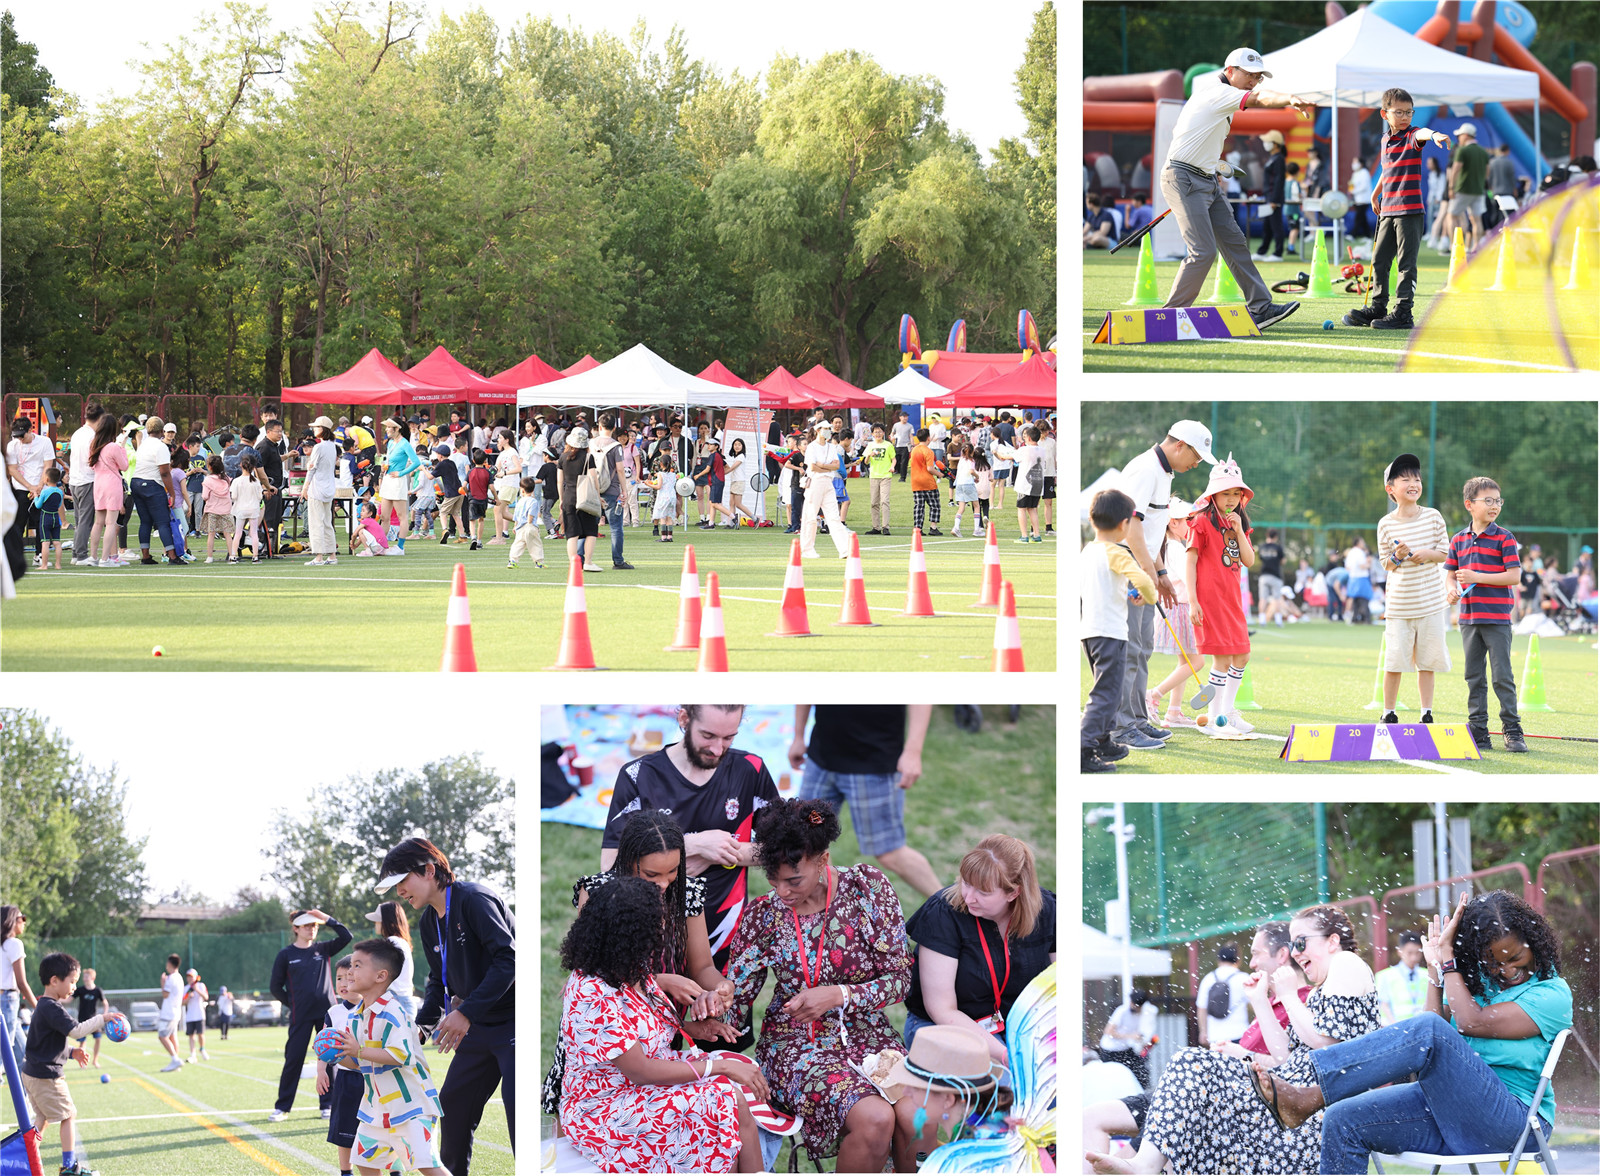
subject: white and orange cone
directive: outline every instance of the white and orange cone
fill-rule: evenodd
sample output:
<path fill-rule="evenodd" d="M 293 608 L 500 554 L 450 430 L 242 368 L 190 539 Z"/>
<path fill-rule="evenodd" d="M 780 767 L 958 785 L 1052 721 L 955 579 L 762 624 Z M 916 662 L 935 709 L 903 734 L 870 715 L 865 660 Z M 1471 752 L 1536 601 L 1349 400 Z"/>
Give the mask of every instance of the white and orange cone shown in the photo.
<path fill-rule="evenodd" d="M 852 531 L 850 552 L 847 561 L 845 574 L 844 593 L 840 616 L 834 625 L 862 627 L 877 627 L 871 618 L 865 591 L 859 547 L 859 535 Z"/>
<path fill-rule="evenodd" d="M 1000 597 L 1000 612 L 996 620 L 993 671 L 998 672 L 1024 672 L 1023 658 L 1020 641 L 1020 629 L 1016 611 L 1013 586 L 1010 581 L 1002 581 Z"/>
<path fill-rule="evenodd" d="M 992 520 L 989 525 L 984 554 L 983 582 L 980 597 L 972 607 L 1000 607 L 1000 598 L 1001 570 L 996 526 Z"/>
<path fill-rule="evenodd" d="M 467 592 L 464 564 L 457 563 L 454 570 L 452 590 L 447 610 L 446 633 L 440 672 L 477 672 L 471 632 L 470 606 Z"/>
<path fill-rule="evenodd" d="M 550 670 L 594 670 L 600 668 L 595 663 L 589 631 L 581 556 L 571 558 L 568 584 L 565 598 L 563 631 L 556 665 L 545 667 Z"/>
<path fill-rule="evenodd" d="M 721 605 L 718 573 L 712 572 L 707 575 L 705 610 L 699 628 L 700 638 L 698 672 L 727 672 L 729 668 L 723 614 Z"/>
<path fill-rule="evenodd" d="M 928 581 L 922 534 L 920 529 L 914 529 L 906 603 L 903 615 L 914 617 L 932 617 L 936 615 L 932 604 Z"/>
<path fill-rule="evenodd" d="M 702 619 L 702 600 L 693 544 L 686 545 L 680 584 L 680 607 L 676 634 L 672 644 L 664 648 L 668 652 L 699 651 Z"/>
<path fill-rule="evenodd" d="M 767 636 L 784 637 L 805 637 L 814 635 L 810 630 L 805 596 L 800 541 L 796 538 L 792 543 L 790 562 L 786 574 L 778 628 Z"/>

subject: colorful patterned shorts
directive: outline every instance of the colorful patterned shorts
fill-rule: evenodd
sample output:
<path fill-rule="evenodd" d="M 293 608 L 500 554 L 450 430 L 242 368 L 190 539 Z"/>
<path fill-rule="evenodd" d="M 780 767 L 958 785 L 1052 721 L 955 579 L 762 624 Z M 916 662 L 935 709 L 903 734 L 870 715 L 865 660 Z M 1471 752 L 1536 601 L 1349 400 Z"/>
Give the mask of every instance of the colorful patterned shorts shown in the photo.
<path fill-rule="evenodd" d="M 388 1128 L 370 1123 L 359 1123 L 355 1132 L 354 1162 L 362 1166 L 386 1169 L 397 1163 L 399 1168 L 406 1170 L 443 1166 L 439 1154 L 439 1121 L 436 1117 L 421 1116 Z"/>

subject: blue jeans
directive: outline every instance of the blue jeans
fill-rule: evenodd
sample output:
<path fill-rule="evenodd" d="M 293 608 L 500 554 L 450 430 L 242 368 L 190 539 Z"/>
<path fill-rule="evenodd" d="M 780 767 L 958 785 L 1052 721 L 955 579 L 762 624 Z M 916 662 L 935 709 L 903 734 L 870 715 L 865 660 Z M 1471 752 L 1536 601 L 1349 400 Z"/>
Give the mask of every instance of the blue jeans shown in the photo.
<path fill-rule="evenodd" d="M 1453 1026 L 1434 1013 L 1424 1013 L 1358 1038 L 1313 1051 L 1311 1056 L 1327 1107 L 1322 1128 L 1321 1173 L 1367 1173 L 1369 1153 L 1423 1152 L 1455 1155 L 1510 1151 L 1520 1134 L 1530 1109 L 1514 1097 Z M 1551 1128 L 1541 1117 L 1546 1135 Z M 1417 1081 L 1405 1082 L 1415 1072 Z"/>
<path fill-rule="evenodd" d="M 3 1022 L 3 1031 L 12 1044 L 12 1052 L 20 1064 L 26 1038 L 19 1021 L 20 993 L 16 990 L 0 990 L 0 1022 Z"/>
<path fill-rule="evenodd" d="M 159 532 L 164 548 L 171 550 L 177 550 L 172 530 L 172 509 L 168 504 L 166 493 L 159 482 L 147 479 L 134 479 L 131 483 L 131 494 L 139 515 L 139 547 L 149 550 L 152 530 Z"/>
<path fill-rule="evenodd" d="M 903 1030 L 903 1040 L 908 1051 L 918 1030 L 936 1023 L 918 1016 L 907 1008 L 905 1024 Z"/>
<path fill-rule="evenodd" d="M 623 556 L 624 536 L 622 498 L 620 492 L 614 497 L 602 497 L 602 504 L 610 531 L 611 555 L 614 567 L 624 562 Z"/>

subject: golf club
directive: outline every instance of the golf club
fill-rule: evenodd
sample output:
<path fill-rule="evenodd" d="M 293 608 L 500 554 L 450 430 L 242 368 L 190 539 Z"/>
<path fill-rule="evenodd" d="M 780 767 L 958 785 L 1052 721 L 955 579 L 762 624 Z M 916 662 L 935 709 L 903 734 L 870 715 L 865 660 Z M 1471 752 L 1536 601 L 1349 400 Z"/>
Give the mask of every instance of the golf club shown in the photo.
<path fill-rule="evenodd" d="M 1536 738 L 1566 741 L 1588 742 L 1593 743 L 1600 742 L 1600 739 L 1588 737 L 1579 737 L 1544 735 L 1523 732 L 1524 738 Z M 1504 731 L 1492 731 L 1488 734 L 1504 737 Z"/>
<path fill-rule="evenodd" d="M 1196 681 L 1201 684 L 1201 688 L 1190 701 L 1190 709 L 1199 710 L 1208 705 L 1214 695 L 1214 689 L 1208 681 L 1202 681 L 1198 671 L 1190 660 L 1158 599 L 1155 603 L 1173 638 L 1174 642 Z"/>
<path fill-rule="evenodd" d="M 1119 242 L 1108 251 L 1108 256 L 1115 253 L 1127 245 L 1134 243 L 1150 232 L 1166 217 L 1173 211 L 1169 208 L 1156 217 L 1149 223 Z"/>

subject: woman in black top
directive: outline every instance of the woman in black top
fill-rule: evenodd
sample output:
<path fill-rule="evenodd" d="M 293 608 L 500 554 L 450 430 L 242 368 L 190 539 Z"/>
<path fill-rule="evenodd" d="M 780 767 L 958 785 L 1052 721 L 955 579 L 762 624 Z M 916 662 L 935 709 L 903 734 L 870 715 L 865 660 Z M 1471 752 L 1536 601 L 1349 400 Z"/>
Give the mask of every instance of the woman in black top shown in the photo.
<path fill-rule="evenodd" d="M 908 1046 L 918 1030 L 929 1024 L 957 1025 L 985 1034 L 992 1059 L 1007 1063 L 1004 1018 L 1028 982 L 1055 961 L 1055 895 L 1039 887 L 1033 852 L 1025 842 L 998 833 L 985 838 L 961 860 L 959 882 L 930 897 L 907 923 L 907 934 L 918 946 L 903 1036 Z"/>
<path fill-rule="evenodd" d="M 580 478 L 594 466 L 588 450 L 588 432 L 581 428 L 574 428 L 567 435 L 563 452 L 557 462 L 557 482 L 561 511 L 563 533 L 566 538 L 569 560 L 581 555 L 585 570 L 594 571 L 602 570 L 593 561 L 592 554 L 598 535 L 599 516 L 580 511 L 577 507 L 578 486 Z"/>

